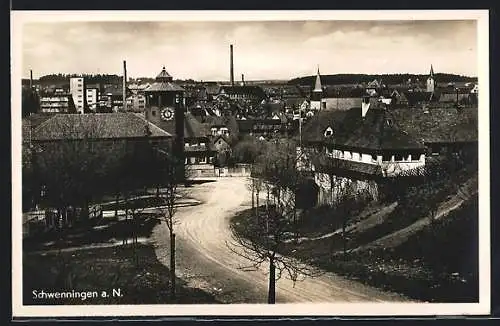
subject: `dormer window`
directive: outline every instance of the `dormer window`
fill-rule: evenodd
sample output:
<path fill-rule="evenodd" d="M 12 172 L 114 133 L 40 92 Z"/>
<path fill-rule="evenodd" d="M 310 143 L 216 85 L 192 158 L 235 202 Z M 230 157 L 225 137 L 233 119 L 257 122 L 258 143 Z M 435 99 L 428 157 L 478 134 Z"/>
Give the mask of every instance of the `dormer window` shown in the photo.
<path fill-rule="evenodd" d="M 386 120 L 386 124 L 390 127 L 394 126 L 393 125 L 393 120 L 391 118 L 387 118 Z"/>
<path fill-rule="evenodd" d="M 325 138 L 326 137 L 329 137 L 333 135 L 333 129 L 331 127 L 327 127 L 324 133 Z"/>

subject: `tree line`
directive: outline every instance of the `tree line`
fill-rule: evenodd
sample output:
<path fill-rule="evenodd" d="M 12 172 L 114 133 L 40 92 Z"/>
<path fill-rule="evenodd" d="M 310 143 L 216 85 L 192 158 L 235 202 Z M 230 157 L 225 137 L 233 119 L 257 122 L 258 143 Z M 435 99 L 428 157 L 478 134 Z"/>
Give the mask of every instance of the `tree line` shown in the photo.
<path fill-rule="evenodd" d="M 348 84 L 361 84 L 370 82 L 374 80 L 381 80 L 386 84 L 401 84 L 405 83 L 410 79 L 414 82 L 418 79 L 423 82 L 428 78 L 429 74 L 335 74 L 333 75 L 321 75 L 321 80 L 323 84 L 331 85 Z M 472 82 L 477 81 L 477 78 L 467 76 L 444 73 L 435 73 L 434 78 L 441 83 L 456 82 Z M 291 85 L 313 85 L 317 76 L 307 76 L 305 77 L 300 77 L 292 79 L 287 83 Z"/>

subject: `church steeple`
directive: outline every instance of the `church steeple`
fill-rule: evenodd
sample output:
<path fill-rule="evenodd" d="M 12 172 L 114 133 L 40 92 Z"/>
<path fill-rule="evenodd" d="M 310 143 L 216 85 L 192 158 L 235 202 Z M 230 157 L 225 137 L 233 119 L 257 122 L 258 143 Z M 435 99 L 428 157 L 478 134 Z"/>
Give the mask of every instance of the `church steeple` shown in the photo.
<path fill-rule="evenodd" d="M 322 101 L 323 95 L 323 89 L 322 87 L 319 66 L 318 67 L 317 74 L 315 82 L 315 86 L 312 92 L 311 97 L 310 108 L 313 110 L 319 110 L 327 103 Z"/>
<path fill-rule="evenodd" d="M 321 81 L 319 68 L 319 64 L 318 66 L 316 79 L 315 84 L 315 86 L 313 92 L 321 92 L 323 91 Z"/>
<path fill-rule="evenodd" d="M 430 69 L 430 74 L 428 78 L 427 79 L 427 92 L 434 92 L 435 88 L 435 86 L 434 73 L 432 63 Z"/>

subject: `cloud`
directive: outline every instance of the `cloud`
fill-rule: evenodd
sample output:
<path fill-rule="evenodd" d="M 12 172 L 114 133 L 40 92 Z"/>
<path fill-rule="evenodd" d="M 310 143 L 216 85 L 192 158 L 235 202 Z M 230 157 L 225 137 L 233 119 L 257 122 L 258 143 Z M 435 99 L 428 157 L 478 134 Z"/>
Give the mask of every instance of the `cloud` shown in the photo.
<path fill-rule="evenodd" d="M 436 71 L 475 75 L 477 62 L 476 27 L 475 22 L 465 21 L 394 21 L 388 22 L 366 21 L 282 21 L 278 22 L 87 22 L 37 23 L 27 24 L 23 30 L 23 71 L 25 75 L 32 69 L 39 75 L 54 73 L 112 73 L 121 74 L 122 60 L 126 60 L 130 76 L 155 76 L 164 64 L 175 78 L 213 79 L 228 79 L 229 69 L 229 44 L 234 44 L 235 62 L 235 76 L 243 74 L 249 79 L 281 78 L 286 79 L 305 74 L 313 74 L 318 63 L 323 73 L 382 73 L 401 72 L 426 73 L 431 63 L 435 65 Z"/>

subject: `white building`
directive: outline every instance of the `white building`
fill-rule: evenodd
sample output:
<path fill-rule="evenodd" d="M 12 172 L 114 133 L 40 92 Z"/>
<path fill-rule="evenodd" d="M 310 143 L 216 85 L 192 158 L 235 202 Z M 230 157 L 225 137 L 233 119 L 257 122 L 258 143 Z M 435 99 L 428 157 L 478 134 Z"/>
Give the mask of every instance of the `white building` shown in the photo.
<path fill-rule="evenodd" d="M 88 106 L 91 110 L 96 111 L 99 101 L 99 89 L 95 88 L 86 88 L 86 98 Z"/>
<path fill-rule="evenodd" d="M 72 96 L 76 110 L 79 113 L 84 113 L 85 97 L 84 99 L 85 93 L 84 77 L 71 77 L 70 80 L 70 92 Z"/>

